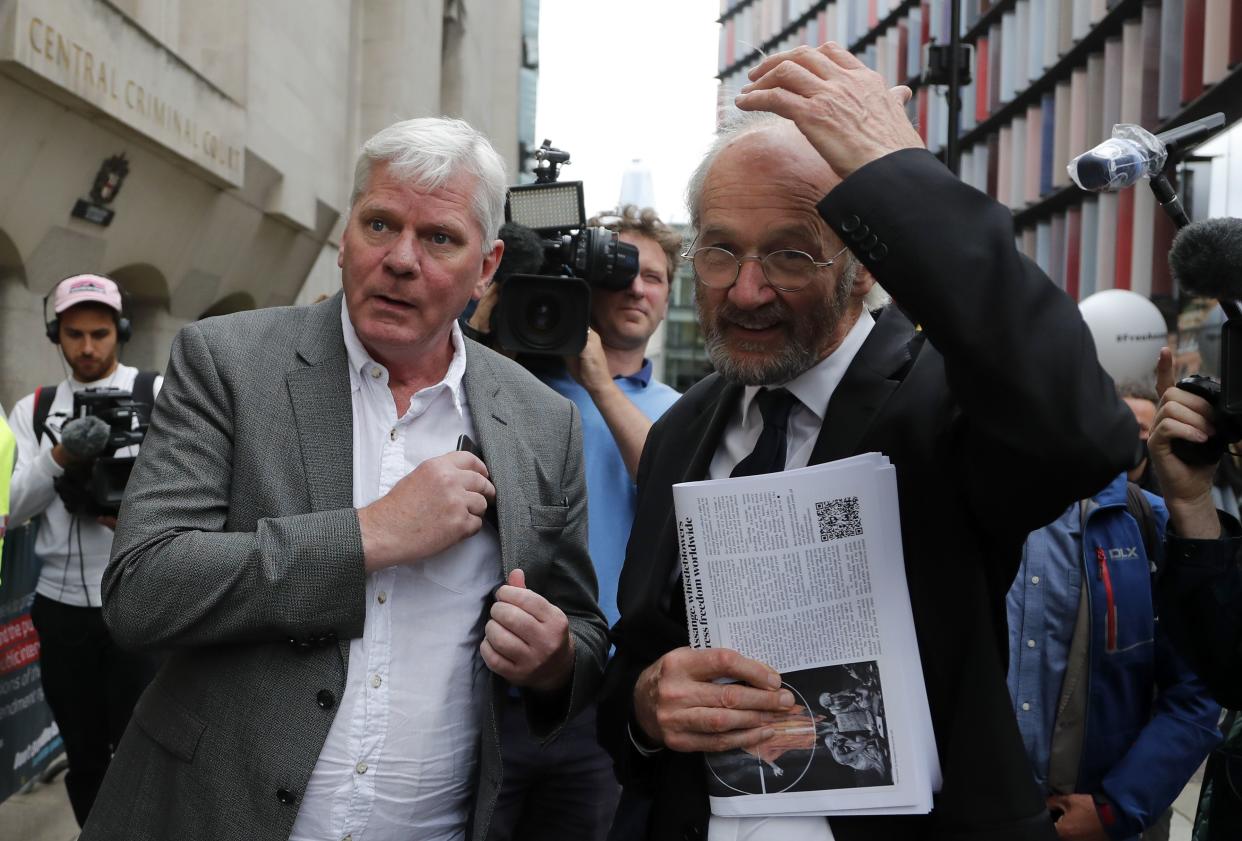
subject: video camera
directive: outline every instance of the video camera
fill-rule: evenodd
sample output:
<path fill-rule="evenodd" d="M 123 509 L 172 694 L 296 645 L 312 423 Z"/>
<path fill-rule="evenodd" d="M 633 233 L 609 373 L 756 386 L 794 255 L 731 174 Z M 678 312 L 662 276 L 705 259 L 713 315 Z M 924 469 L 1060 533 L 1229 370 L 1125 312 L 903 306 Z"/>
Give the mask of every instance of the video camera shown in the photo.
<path fill-rule="evenodd" d="M 501 233 L 508 257 L 497 276 L 500 295 L 492 316 L 492 331 L 502 348 L 519 353 L 546 356 L 576 356 L 585 344 L 590 317 L 591 289 L 618 290 L 628 287 L 638 272 L 638 248 L 619 241 L 617 233 L 601 227 L 587 227 L 582 182 L 557 182 L 560 166 L 569 162 L 569 153 L 554 148 L 547 139 L 535 153 L 535 184 L 510 186 L 506 207 L 506 224 Z"/>
<path fill-rule="evenodd" d="M 149 427 L 151 406 L 134 400 L 131 391 L 112 388 L 88 388 L 74 394 L 73 416 L 62 425 L 62 443 L 65 427 L 78 418 L 96 417 L 108 427 L 107 440 L 92 458 L 70 464 L 55 482 L 55 489 L 70 513 L 86 516 L 116 516 L 135 460 L 134 456 L 116 457 L 116 451 L 141 444 Z"/>

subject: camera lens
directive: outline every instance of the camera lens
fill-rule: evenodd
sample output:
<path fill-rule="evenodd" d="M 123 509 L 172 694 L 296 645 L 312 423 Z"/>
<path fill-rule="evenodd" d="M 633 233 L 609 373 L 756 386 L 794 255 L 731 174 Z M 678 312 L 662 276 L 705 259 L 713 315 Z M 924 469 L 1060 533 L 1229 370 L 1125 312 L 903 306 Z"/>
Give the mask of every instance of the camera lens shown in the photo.
<path fill-rule="evenodd" d="M 526 315 L 526 323 L 533 332 L 543 334 L 554 332 L 560 323 L 561 319 L 561 309 L 559 303 L 553 298 L 546 296 L 541 296 L 531 300 L 528 304 Z"/>
<path fill-rule="evenodd" d="M 580 352 L 585 342 L 590 309 L 590 289 L 585 282 L 571 277 L 537 276 L 517 274 L 507 279 L 501 291 L 496 313 L 496 334 L 502 347 L 522 353 L 559 356 L 574 355 Z"/>
<path fill-rule="evenodd" d="M 638 250 L 634 245 L 620 241 L 617 233 L 603 228 L 585 228 L 577 237 L 574 243 L 573 267 L 575 275 L 585 280 L 591 285 L 610 290 L 625 289 L 638 273 Z"/>

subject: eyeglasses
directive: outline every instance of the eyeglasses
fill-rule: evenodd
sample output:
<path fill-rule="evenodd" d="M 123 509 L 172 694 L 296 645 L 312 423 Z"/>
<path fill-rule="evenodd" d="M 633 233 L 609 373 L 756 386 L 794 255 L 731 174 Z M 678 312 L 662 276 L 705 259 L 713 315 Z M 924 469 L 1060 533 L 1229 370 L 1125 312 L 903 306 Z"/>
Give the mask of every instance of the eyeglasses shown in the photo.
<path fill-rule="evenodd" d="M 777 250 L 761 257 L 751 256 L 739 258 L 727 249 L 714 246 L 706 246 L 689 251 L 681 256 L 691 261 L 698 281 L 706 287 L 714 289 L 728 289 L 737 281 L 743 261 L 759 261 L 765 279 L 774 289 L 784 292 L 793 292 L 801 290 L 813 280 L 818 271 L 832 266 L 848 247 L 844 247 L 827 261 L 817 261 L 808 253 L 792 249 Z"/>

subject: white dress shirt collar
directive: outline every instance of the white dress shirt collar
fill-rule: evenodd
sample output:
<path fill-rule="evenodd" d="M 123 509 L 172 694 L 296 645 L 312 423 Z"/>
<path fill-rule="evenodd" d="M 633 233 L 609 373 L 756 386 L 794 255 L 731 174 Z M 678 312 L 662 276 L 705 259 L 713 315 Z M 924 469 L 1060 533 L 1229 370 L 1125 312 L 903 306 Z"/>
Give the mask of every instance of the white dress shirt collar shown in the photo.
<path fill-rule="evenodd" d="M 450 332 L 453 355 L 444 377 L 437 383 L 419 391 L 412 402 L 406 416 L 419 413 L 427 402 L 416 399 L 422 396 L 431 397 L 442 388 L 449 389 L 455 409 L 462 415 L 465 402 L 463 381 L 466 368 L 466 353 L 463 336 L 458 323 L 454 319 Z M 366 380 L 373 380 L 388 386 L 388 369 L 374 360 L 359 338 L 349 315 L 346 300 L 342 297 L 341 313 L 343 337 L 348 356 L 351 384 L 351 391 L 357 391 Z"/>
<path fill-rule="evenodd" d="M 791 393 L 822 422 L 829 399 L 875 324 L 871 314 L 864 310 L 839 346 L 825 358 L 787 383 L 765 387 L 783 387 Z M 752 424 L 762 425 L 762 418 L 758 410 L 751 411 L 756 395 L 762 386 L 747 386 L 744 390 L 741 403 L 742 421 L 743 428 L 750 428 Z"/>

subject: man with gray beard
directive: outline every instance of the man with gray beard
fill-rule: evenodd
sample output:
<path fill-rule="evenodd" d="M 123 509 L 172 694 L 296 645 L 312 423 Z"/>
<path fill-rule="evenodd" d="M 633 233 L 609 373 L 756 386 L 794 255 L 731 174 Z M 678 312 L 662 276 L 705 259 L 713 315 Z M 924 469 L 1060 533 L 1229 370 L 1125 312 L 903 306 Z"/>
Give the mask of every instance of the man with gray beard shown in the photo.
<path fill-rule="evenodd" d="M 1024 841 L 1055 838 L 1051 820 L 1028 766 L 1005 684 L 1007 641 L 1004 601 L 1026 534 L 1131 465 L 1135 455 L 1135 422 L 1097 362 L 1092 340 L 1073 303 L 1015 248 L 1010 211 L 962 183 L 925 150 L 902 109 L 910 90 L 893 88 L 838 44 L 774 54 L 753 70 L 735 104 L 747 114 L 724 128 L 688 188 L 698 315 L 717 371 L 686 393 L 650 431 L 639 467 L 636 515 L 620 583 L 618 621 L 600 709 L 601 737 L 626 788 L 652 801 L 643 838 L 772 841 L 951 839 Z M 943 780 L 930 815 L 709 819 L 703 753 L 750 747 L 766 740 L 795 703 L 773 668 L 726 649 L 690 650 L 680 581 L 671 486 L 679 482 L 782 471 L 872 451 L 884 452 L 896 467 L 907 580 Z M 899 302 L 872 315 L 865 302 L 878 279 Z"/>

